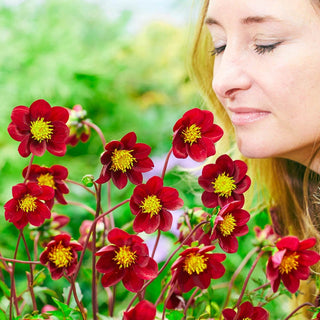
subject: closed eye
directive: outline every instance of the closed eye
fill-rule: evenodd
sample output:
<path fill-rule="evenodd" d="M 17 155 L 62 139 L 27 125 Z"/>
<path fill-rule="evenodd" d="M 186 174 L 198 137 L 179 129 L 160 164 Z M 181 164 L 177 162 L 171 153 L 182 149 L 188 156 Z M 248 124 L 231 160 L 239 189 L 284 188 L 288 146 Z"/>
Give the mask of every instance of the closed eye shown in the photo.
<path fill-rule="evenodd" d="M 255 45 L 255 46 L 254 50 L 259 54 L 263 54 L 271 52 L 282 42 L 278 42 L 273 44 L 267 45 Z"/>
<path fill-rule="evenodd" d="M 226 45 L 222 45 L 224 46 L 216 47 L 211 51 L 211 55 L 218 55 L 224 51 L 226 47 Z"/>

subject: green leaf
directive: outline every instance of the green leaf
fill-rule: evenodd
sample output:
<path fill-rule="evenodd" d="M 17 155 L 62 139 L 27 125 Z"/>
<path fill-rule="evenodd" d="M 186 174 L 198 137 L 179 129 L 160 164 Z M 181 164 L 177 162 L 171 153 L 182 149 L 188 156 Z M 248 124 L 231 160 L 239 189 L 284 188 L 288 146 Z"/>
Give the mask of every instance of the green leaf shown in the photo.
<path fill-rule="evenodd" d="M 4 282 L 0 281 L 0 288 L 1 288 L 3 292 L 5 297 L 9 298 L 10 296 L 10 290 Z"/>
<path fill-rule="evenodd" d="M 176 311 L 171 311 L 170 313 L 166 315 L 166 318 L 169 320 L 181 320 L 183 317 L 183 313 L 175 310 Z"/>

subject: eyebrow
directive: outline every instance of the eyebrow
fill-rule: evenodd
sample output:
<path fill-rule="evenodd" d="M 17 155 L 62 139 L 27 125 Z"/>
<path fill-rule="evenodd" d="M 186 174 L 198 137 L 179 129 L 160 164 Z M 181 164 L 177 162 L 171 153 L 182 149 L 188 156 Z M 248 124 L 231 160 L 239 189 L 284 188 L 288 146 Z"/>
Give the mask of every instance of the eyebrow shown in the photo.
<path fill-rule="evenodd" d="M 265 15 L 267 16 L 249 16 L 245 18 L 241 19 L 241 24 L 248 25 L 260 23 L 269 22 L 279 22 L 282 20 L 275 18 L 276 17 Z M 211 17 L 207 17 L 205 20 L 205 24 L 210 25 L 215 25 L 222 26 L 220 22 L 217 20 Z"/>

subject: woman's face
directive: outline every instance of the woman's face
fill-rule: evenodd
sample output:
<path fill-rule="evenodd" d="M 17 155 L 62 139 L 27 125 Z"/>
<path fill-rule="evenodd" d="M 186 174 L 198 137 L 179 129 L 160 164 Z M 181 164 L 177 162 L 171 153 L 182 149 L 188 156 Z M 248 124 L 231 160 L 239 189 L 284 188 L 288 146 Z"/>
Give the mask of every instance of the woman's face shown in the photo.
<path fill-rule="evenodd" d="M 226 110 L 235 128 L 239 149 L 245 156 L 254 158 L 275 157 L 282 157 L 298 161 L 305 164 L 313 149 L 315 141 L 320 141 L 320 15 L 317 8 L 308 0 L 210 0 L 206 22 L 212 35 L 215 54 L 213 89 Z"/>

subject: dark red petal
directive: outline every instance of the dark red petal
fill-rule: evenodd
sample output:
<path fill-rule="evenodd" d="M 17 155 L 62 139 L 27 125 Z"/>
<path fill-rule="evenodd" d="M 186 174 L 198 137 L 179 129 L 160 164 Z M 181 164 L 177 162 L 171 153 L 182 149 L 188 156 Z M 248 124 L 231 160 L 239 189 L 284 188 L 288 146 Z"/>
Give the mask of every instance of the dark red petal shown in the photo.
<path fill-rule="evenodd" d="M 31 153 L 30 148 L 30 136 L 28 135 L 26 135 L 21 142 L 18 148 L 18 150 L 19 154 L 23 157 L 28 157 L 30 154 Z"/>
<path fill-rule="evenodd" d="M 224 315 L 224 320 L 234 320 L 235 315 L 236 317 L 236 313 L 233 309 L 227 308 L 229 309 L 224 309 L 222 312 L 223 317 Z"/>
<path fill-rule="evenodd" d="M 148 263 L 146 266 L 142 267 L 140 265 L 136 264 L 134 267 L 134 271 L 138 277 L 148 280 L 156 278 L 158 274 L 158 266 L 154 259 L 150 258 L 148 259 Z"/>
<path fill-rule="evenodd" d="M 251 184 L 251 179 L 247 176 L 245 176 L 244 179 L 243 179 L 237 184 L 237 188 L 233 191 L 238 194 L 240 193 L 243 193 L 248 190 Z"/>
<path fill-rule="evenodd" d="M 148 157 L 148 156 L 151 152 L 151 147 L 149 145 L 142 143 L 137 143 L 133 148 L 133 156 L 137 159 L 142 159 Z"/>
<path fill-rule="evenodd" d="M 122 246 L 126 244 L 127 240 L 132 237 L 131 235 L 124 231 L 118 228 L 113 228 L 108 234 L 108 241 L 118 246 Z"/>
<path fill-rule="evenodd" d="M 25 106 L 17 106 L 12 110 L 11 117 L 12 122 L 11 124 L 17 127 L 19 131 L 29 131 L 30 129 L 30 125 L 29 108 Z"/>
<path fill-rule="evenodd" d="M 48 121 L 49 118 L 51 113 L 51 108 L 50 104 L 46 101 L 42 99 L 40 99 L 33 102 L 30 107 L 30 120 L 34 121 L 38 119 L 39 118 L 44 118 L 45 121 Z"/>
<path fill-rule="evenodd" d="M 109 251 L 111 252 L 104 253 L 100 258 L 96 264 L 96 270 L 101 273 L 111 273 L 118 269 L 118 267 L 114 260 L 113 262 L 114 255 L 115 257 L 114 251 Z"/>
<path fill-rule="evenodd" d="M 69 118 L 69 113 L 67 109 L 63 107 L 55 106 L 56 107 L 52 107 L 51 110 L 50 120 L 53 121 L 61 121 L 65 123 L 67 123 L 67 122 Z"/>
<path fill-rule="evenodd" d="M 187 152 L 191 158 L 195 161 L 199 162 L 203 162 L 208 157 L 207 153 L 207 149 L 206 145 L 203 141 L 203 139 L 201 139 L 196 143 L 191 144 L 193 145 L 186 144 Z"/>
<path fill-rule="evenodd" d="M 284 285 L 291 293 L 295 293 L 299 288 L 300 284 L 300 280 L 295 277 L 292 273 L 287 273 L 289 274 L 284 273 L 281 277 Z"/>
<path fill-rule="evenodd" d="M 143 181 L 143 177 L 141 173 L 142 172 L 139 172 L 135 170 L 129 170 L 128 172 L 127 170 L 127 175 L 130 182 L 136 185 L 138 185 L 142 183 Z"/>
<path fill-rule="evenodd" d="M 160 222 L 160 218 L 158 221 L 158 225 L 156 227 L 155 225 L 150 223 L 150 221 L 149 214 L 145 213 L 139 213 L 134 220 L 133 225 L 133 230 L 137 233 L 143 232 L 144 231 L 148 229 L 149 230 L 151 230 L 152 231 L 148 233 L 150 233 L 154 232 L 158 227 Z"/>
<path fill-rule="evenodd" d="M 149 158 L 145 158 L 143 159 L 137 159 L 137 161 L 134 166 L 134 170 L 136 171 L 143 172 L 147 172 L 151 170 L 154 166 L 154 165 L 153 161 Z"/>
<path fill-rule="evenodd" d="M 316 242 L 316 239 L 314 238 L 310 238 L 300 241 L 299 245 L 299 249 L 297 250 L 303 250 L 308 249 L 314 246 L 315 246 Z"/>
<path fill-rule="evenodd" d="M 219 244 L 222 250 L 228 253 L 233 253 L 237 252 L 238 248 L 238 241 L 236 237 L 231 235 L 225 237 L 221 235 L 219 238 Z"/>
<path fill-rule="evenodd" d="M 142 287 L 144 283 L 144 280 L 138 277 L 135 273 L 136 272 L 128 272 L 123 279 L 123 284 L 126 289 L 132 292 L 138 292 Z"/>
<path fill-rule="evenodd" d="M 117 171 L 115 172 L 111 171 L 111 177 L 114 184 L 118 189 L 123 189 L 127 184 L 127 175 L 121 171 Z"/>
<path fill-rule="evenodd" d="M 162 190 L 163 186 L 163 181 L 160 177 L 156 176 L 152 176 L 146 183 L 146 187 L 149 192 L 149 194 L 152 194 L 157 195 Z"/>
<path fill-rule="evenodd" d="M 137 138 L 136 134 L 134 132 L 130 132 L 127 134 L 120 140 L 123 144 L 125 148 L 125 149 L 130 150 L 135 146 Z"/>
<path fill-rule="evenodd" d="M 172 226 L 173 219 L 172 215 L 169 211 L 165 210 L 162 210 L 161 213 L 159 229 L 165 232 L 169 230 Z"/>
<path fill-rule="evenodd" d="M 247 301 L 240 305 L 238 309 L 238 313 L 237 314 L 239 319 L 244 319 L 246 317 L 251 318 L 251 317 L 253 313 L 253 307 L 251 303 Z"/>
<path fill-rule="evenodd" d="M 297 237 L 293 236 L 288 236 L 284 237 L 277 242 L 276 245 L 279 250 L 286 249 L 290 249 L 288 250 L 294 251 L 298 250 L 299 244 L 299 240 Z"/>
<path fill-rule="evenodd" d="M 118 269 L 118 270 L 108 274 L 107 273 L 103 275 L 101 279 L 101 283 L 103 287 L 107 287 L 112 286 L 116 284 L 122 280 L 125 275 L 125 270 L 123 269 Z"/>
<path fill-rule="evenodd" d="M 30 152 L 36 156 L 40 157 L 45 153 L 46 149 L 46 141 L 44 140 L 41 142 L 39 142 L 35 140 L 31 139 L 30 144 Z"/>
<path fill-rule="evenodd" d="M 173 140 L 172 147 L 173 153 L 176 158 L 180 158 L 184 159 L 187 158 L 188 154 L 186 149 L 186 145 L 180 135 L 180 131 L 179 131 L 174 135 Z"/>
<path fill-rule="evenodd" d="M 56 156 L 64 156 L 66 152 L 67 148 L 65 143 L 55 143 L 49 142 L 47 145 L 47 151 Z"/>
<path fill-rule="evenodd" d="M 201 197 L 204 206 L 208 208 L 214 208 L 219 205 L 218 198 L 217 194 L 213 193 L 214 192 L 210 192 L 204 191 Z"/>
<path fill-rule="evenodd" d="M 234 163 L 234 171 L 233 176 L 236 183 L 243 179 L 246 174 L 248 169 L 247 164 L 243 161 L 239 160 L 235 160 Z"/>

